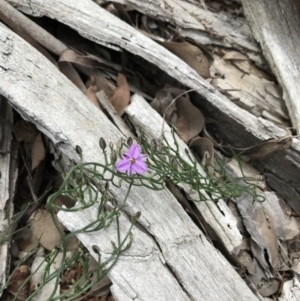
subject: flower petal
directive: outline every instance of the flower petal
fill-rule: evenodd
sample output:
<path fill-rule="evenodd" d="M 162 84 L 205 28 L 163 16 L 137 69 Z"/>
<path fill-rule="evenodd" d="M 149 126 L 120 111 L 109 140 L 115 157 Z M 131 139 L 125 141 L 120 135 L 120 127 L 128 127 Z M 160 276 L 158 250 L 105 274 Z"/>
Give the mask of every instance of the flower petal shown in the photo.
<path fill-rule="evenodd" d="M 129 159 L 125 159 L 118 161 L 116 164 L 116 168 L 118 172 L 123 172 L 129 170 L 131 167 L 131 163 Z"/>
<path fill-rule="evenodd" d="M 128 154 L 124 154 L 122 155 L 123 159 L 130 159 L 130 156 Z"/>
<path fill-rule="evenodd" d="M 146 163 L 144 161 L 140 160 L 136 160 L 135 163 L 132 164 L 132 168 L 133 172 L 139 174 L 143 174 L 147 171 L 148 167 Z"/>
<path fill-rule="evenodd" d="M 132 176 L 134 173 L 132 163 L 127 171 L 127 175 L 129 176 Z"/>
<path fill-rule="evenodd" d="M 132 144 L 129 149 L 127 155 L 132 158 L 137 159 L 141 154 L 141 149 L 140 145 L 136 144 Z"/>
<path fill-rule="evenodd" d="M 147 159 L 148 155 L 141 154 L 137 159 L 138 160 L 142 160 L 143 161 Z"/>

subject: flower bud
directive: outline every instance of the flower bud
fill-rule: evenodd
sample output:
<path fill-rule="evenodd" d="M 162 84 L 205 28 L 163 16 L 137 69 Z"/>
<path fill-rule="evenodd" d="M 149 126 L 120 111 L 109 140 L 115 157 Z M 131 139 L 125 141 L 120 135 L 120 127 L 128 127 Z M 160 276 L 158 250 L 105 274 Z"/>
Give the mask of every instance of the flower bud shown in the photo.
<path fill-rule="evenodd" d="M 127 141 L 127 145 L 130 147 L 132 145 L 133 141 L 132 137 L 128 137 Z"/>
<path fill-rule="evenodd" d="M 99 145 L 102 150 L 104 151 L 106 147 L 106 143 L 103 137 L 101 137 L 99 141 Z"/>
<path fill-rule="evenodd" d="M 100 248 L 96 245 L 94 245 L 93 244 L 92 249 L 96 254 L 100 254 Z"/>
<path fill-rule="evenodd" d="M 121 149 L 123 142 L 123 138 L 122 137 L 120 138 L 119 139 L 117 143 L 117 150 Z"/>
<path fill-rule="evenodd" d="M 78 145 L 76 145 L 75 150 L 77 154 L 81 156 L 82 154 L 82 150 L 80 146 Z"/>
<path fill-rule="evenodd" d="M 176 157 L 172 157 L 171 162 L 172 167 L 176 170 L 178 167 L 178 161 Z"/>
<path fill-rule="evenodd" d="M 151 142 L 150 150 L 151 152 L 155 152 L 157 149 L 157 143 L 155 139 L 152 139 Z"/>
<path fill-rule="evenodd" d="M 134 223 L 139 219 L 141 215 L 141 211 L 139 211 L 137 212 L 131 216 L 131 222 Z"/>
<path fill-rule="evenodd" d="M 115 150 L 111 150 L 110 159 L 112 163 L 115 163 L 117 159 L 117 155 Z"/>

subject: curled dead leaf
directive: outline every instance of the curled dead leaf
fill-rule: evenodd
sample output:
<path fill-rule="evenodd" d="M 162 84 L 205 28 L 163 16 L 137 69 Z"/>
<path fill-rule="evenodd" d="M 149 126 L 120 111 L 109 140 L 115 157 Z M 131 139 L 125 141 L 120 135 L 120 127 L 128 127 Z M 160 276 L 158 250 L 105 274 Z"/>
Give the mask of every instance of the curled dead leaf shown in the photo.
<path fill-rule="evenodd" d="M 248 60 L 248 56 L 238 51 L 230 51 L 226 53 L 222 58 L 224 60 L 235 60 L 246 61 Z"/>
<path fill-rule="evenodd" d="M 124 113 L 125 108 L 127 107 L 130 101 L 130 90 L 126 78 L 123 74 L 119 73 L 118 75 L 117 82 L 118 88 L 110 99 L 110 101 L 119 115 L 122 116 Z"/>
<path fill-rule="evenodd" d="M 96 93 L 98 89 L 97 88 L 95 85 L 90 85 L 87 90 L 86 93 L 86 95 L 90 100 L 97 108 L 101 110 L 101 106 L 96 96 Z"/>
<path fill-rule="evenodd" d="M 158 42 L 170 51 L 176 55 L 184 61 L 200 75 L 204 78 L 210 78 L 209 65 L 209 63 L 207 57 L 205 56 L 200 48 L 187 42 L 179 43 L 172 42 L 168 42 L 164 41 L 165 42 L 158 41 Z"/>
<path fill-rule="evenodd" d="M 199 109 L 192 104 L 187 93 L 176 100 L 177 116 L 178 116 L 176 126 L 177 131 L 180 137 L 186 142 L 187 142 L 196 136 L 201 132 L 203 128 L 205 123 L 205 119 L 203 115 Z"/>
<path fill-rule="evenodd" d="M 203 128 L 205 123 L 205 119 L 203 115 L 200 110 L 191 103 L 189 96 L 184 90 L 170 87 L 166 87 L 158 92 L 154 100 L 151 104 L 154 109 L 158 111 L 161 115 L 165 115 L 165 120 L 169 123 L 173 125 L 176 129 L 180 137 L 186 142 L 187 142 L 196 136 L 201 132 Z M 175 98 L 177 98 L 175 102 L 173 102 Z"/>
<path fill-rule="evenodd" d="M 256 160 L 261 159 L 275 152 L 290 148 L 292 144 L 292 136 L 289 135 L 279 140 L 273 140 L 268 141 L 259 148 L 259 150 L 249 156 L 251 158 L 249 159 Z"/>
<path fill-rule="evenodd" d="M 120 65 L 112 63 L 107 60 L 103 58 L 98 57 L 94 55 L 89 54 L 85 55 L 70 49 L 65 49 L 67 50 L 63 51 L 59 59 L 59 64 L 62 62 L 68 62 L 77 64 L 88 68 L 106 70 L 112 72 L 120 71 L 123 69 Z"/>
<path fill-rule="evenodd" d="M 46 249 L 50 251 L 59 243 L 60 243 L 61 239 L 62 239 L 59 232 L 58 231 L 50 213 L 46 210 L 42 209 L 38 209 L 33 215 L 33 221 L 32 219 L 31 229 L 34 236 L 38 239 L 39 239 L 41 245 Z M 60 231 L 64 229 L 63 225 L 59 222 L 57 218 L 55 216 L 56 222 L 56 224 L 58 224 L 60 228 Z"/>
<path fill-rule="evenodd" d="M 32 171 L 39 165 L 41 161 L 45 159 L 46 155 L 46 151 L 42 137 L 41 133 L 39 133 L 36 137 L 31 150 L 31 160 L 32 164 L 31 169 Z"/>
<path fill-rule="evenodd" d="M 214 171 L 213 167 L 214 163 L 214 147 L 213 143 L 210 139 L 203 137 L 197 137 L 191 141 L 189 145 L 194 154 L 198 155 L 201 161 L 203 166 L 207 166 L 210 174 L 213 175 Z"/>

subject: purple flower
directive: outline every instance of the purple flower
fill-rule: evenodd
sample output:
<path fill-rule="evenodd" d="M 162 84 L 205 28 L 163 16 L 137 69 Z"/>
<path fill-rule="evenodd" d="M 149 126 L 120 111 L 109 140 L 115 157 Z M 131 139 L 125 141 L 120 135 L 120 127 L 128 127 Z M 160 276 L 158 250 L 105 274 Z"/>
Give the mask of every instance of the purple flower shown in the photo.
<path fill-rule="evenodd" d="M 141 154 L 141 149 L 140 145 L 136 144 L 132 144 L 128 150 L 128 152 L 122 156 L 123 158 L 116 163 L 116 168 L 118 172 L 127 172 L 128 176 L 132 176 L 134 174 L 143 174 L 147 171 L 148 167 L 145 161 L 147 157 L 147 155 L 145 155 Z"/>

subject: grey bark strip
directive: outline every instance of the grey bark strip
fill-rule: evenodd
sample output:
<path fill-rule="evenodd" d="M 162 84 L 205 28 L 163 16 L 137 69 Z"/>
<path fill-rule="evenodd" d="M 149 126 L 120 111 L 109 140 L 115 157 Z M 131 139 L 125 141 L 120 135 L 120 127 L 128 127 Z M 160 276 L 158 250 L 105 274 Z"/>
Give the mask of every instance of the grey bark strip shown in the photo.
<path fill-rule="evenodd" d="M 2 290 L 7 280 L 10 260 L 10 237 L 15 228 L 10 223 L 12 218 L 14 205 L 13 204 L 14 189 L 17 177 L 16 176 L 16 159 L 17 149 L 15 145 L 13 146 L 12 130 L 10 125 L 13 120 L 13 110 L 4 97 L 0 96 L 0 172 L 1 170 L 0 179 L 0 236 L 1 240 L 0 249 L 0 290 Z"/>
<path fill-rule="evenodd" d="M 295 9 L 290 0 L 272 1 L 256 0 L 252 1 L 242 0 L 244 11 L 247 19 L 252 29 L 253 34 L 259 43 L 272 71 L 276 76 L 283 90 L 283 95 L 294 127 L 300 134 L 300 105 L 299 101 L 300 89 L 300 85 L 299 81 L 300 75 L 300 61 L 299 57 L 300 49 L 300 42 L 299 38 L 300 32 L 300 15 Z"/>

